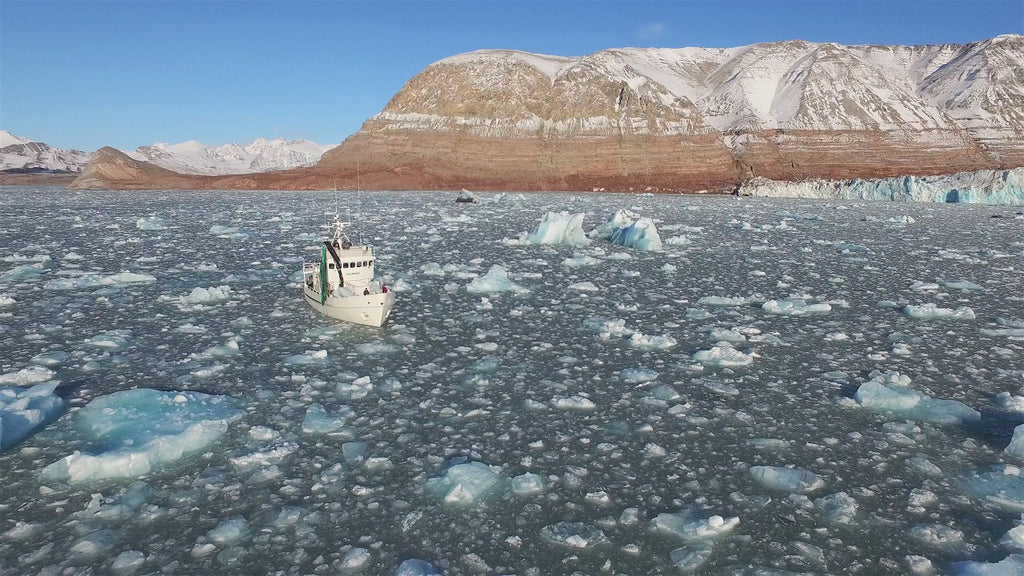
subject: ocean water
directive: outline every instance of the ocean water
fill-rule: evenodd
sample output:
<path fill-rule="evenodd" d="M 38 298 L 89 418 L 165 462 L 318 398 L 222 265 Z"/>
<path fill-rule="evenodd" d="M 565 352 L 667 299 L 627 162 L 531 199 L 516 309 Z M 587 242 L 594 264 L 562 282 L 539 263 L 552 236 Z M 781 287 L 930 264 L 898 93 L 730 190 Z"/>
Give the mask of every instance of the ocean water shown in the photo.
<path fill-rule="evenodd" d="M 0 574 L 393 574 L 522 574 L 859 574 L 968 573 L 989 562 L 1012 571 L 1023 548 L 1024 458 L 1006 449 L 1024 414 L 1024 222 L 1011 207 L 646 195 L 478 194 L 479 204 L 458 204 L 446 193 L 214 192 L 95 192 L 10 188 L 0 190 L 0 376 L 8 385 L 55 381 L 67 407 L 58 418 L 0 454 Z M 77 417 L 92 401 L 135 388 L 229 397 L 237 412 L 213 441 L 141 474 L 79 482 L 43 473 L 53 462 L 97 446 Z M 305 306 L 296 272 L 315 257 L 325 215 L 337 207 L 360 239 L 376 246 L 378 271 L 398 297 L 392 318 L 380 329 L 334 323 Z M 548 211 L 582 213 L 588 231 L 622 208 L 654 221 L 664 247 L 659 251 L 639 251 L 596 240 L 583 247 L 522 242 Z"/>

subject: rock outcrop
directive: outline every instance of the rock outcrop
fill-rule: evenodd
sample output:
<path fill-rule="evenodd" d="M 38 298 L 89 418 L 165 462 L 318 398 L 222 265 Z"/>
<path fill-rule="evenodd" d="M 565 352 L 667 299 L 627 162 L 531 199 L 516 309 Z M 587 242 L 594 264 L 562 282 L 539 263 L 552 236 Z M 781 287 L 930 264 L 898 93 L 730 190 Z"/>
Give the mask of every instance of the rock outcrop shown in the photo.
<path fill-rule="evenodd" d="M 359 185 L 371 189 L 417 189 L 731 191 L 751 177 L 779 180 L 879 178 L 1015 168 L 1024 164 L 1024 36 L 1008 35 L 965 45 L 907 46 L 846 46 L 792 41 L 723 49 L 616 49 L 573 59 L 494 49 L 442 59 L 408 81 L 380 113 L 309 169 L 215 180 L 217 188 L 324 188 Z M 87 179 L 85 174 L 74 186 L 120 187 L 125 180 Z M 209 188 L 210 181 L 189 178 L 186 187 Z M 172 187 L 165 183 L 135 181 L 138 188 Z"/>

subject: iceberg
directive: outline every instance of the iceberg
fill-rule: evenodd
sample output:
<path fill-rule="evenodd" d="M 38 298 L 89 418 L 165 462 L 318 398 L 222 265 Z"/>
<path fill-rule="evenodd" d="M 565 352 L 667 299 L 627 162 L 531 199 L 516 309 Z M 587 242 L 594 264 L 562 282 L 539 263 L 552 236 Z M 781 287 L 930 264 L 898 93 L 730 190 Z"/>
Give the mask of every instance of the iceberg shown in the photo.
<path fill-rule="evenodd" d="M 769 300 L 762 304 L 762 309 L 766 312 L 771 314 L 789 316 L 797 316 L 819 314 L 827 314 L 832 310 L 831 305 L 827 303 L 819 303 L 813 304 L 807 303 L 803 298 L 787 298 L 780 300 Z"/>
<path fill-rule="evenodd" d="M 32 386 L 28 388 L 13 386 L 0 386 L 0 452 L 10 448 L 32 433 L 54 421 L 64 412 L 65 402 L 54 391 L 60 382 L 50 382 Z"/>
<path fill-rule="evenodd" d="M 571 214 L 565 211 L 561 212 L 547 212 L 541 220 L 536 229 L 520 238 L 523 242 L 533 244 L 561 244 L 577 246 L 582 246 L 591 243 L 582 228 L 584 213 Z"/>
<path fill-rule="evenodd" d="M 718 515 L 713 515 L 707 518 L 694 518 L 692 513 L 686 512 L 682 513 L 661 513 L 653 520 L 651 526 L 654 531 L 671 535 L 685 542 L 703 542 L 717 538 L 730 532 L 739 524 L 739 517 L 724 518 Z"/>
<path fill-rule="evenodd" d="M 649 218 L 639 218 L 632 212 L 628 210 L 618 210 L 604 223 L 591 231 L 588 236 L 592 238 L 605 239 L 611 242 L 625 247 L 643 251 L 658 251 L 662 249 L 662 242 L 653 221 Z"/>
<path fill-rule="evenodd" d="M 158 469 L 204 448 L 219 439 L 227 430 L 229 423 L 241 417 L 242 413 L 233 398 L 192 392 L 169 392 L 150 389 L 135 389 L 117 392 L 95 399 L 74 414 L 74 425 L 90 452 L 77 451 L 45 467 L 41 474 L 44 479 L 80 483 L 103 479 L 138 477 Z"/>
<path fill-rule="evenodd" d="M 541 529 L 541 537 L 551 543 L 573 549 L 586 549 L 609 543 L 607 536 L 598 528 L 582 522 L 560 522 L 556 524 L 546 526 Z"/>

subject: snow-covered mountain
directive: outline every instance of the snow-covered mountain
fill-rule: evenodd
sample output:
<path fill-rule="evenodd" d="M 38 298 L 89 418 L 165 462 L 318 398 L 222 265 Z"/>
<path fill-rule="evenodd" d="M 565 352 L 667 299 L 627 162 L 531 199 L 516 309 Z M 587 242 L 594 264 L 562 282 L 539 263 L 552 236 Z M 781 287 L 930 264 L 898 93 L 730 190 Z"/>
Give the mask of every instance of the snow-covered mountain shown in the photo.
<path fill-rule="evenodd" d="M 54 148 L 44 143 L 14 135 L 4 130 L 0 130 L 0 170 L 36 170 L 47 171 L 80 172 L 89 161 L 90 153 L 81 151 Z"/>
<path fill-rule="evenodd" d="M 314 165 L 326 151 L 335 145 L 323 145 L 305 140 L 294 140 L 258 138 L 250 144 L 243 146 L 235 143 L 218 146 L 207 146 L 193 140 L 176 144 L 157 143 L 150 146 L 142 146 L 133 151 L 122 151 L 133 159 L 146 162 L 184 174 L 211 175 L 241 174 L 284 170 Z"/>

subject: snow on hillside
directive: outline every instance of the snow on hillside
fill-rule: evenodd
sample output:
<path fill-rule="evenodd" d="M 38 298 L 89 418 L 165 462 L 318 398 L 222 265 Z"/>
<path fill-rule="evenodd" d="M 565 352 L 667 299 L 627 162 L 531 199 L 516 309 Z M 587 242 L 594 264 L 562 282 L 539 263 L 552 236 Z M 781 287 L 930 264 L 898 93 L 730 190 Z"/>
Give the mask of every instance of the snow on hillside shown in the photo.
<path fill-rule="evenodd" d="M 89 160 L 90 154 L 82 151 L 53 148 L 46 144 L 12 134 L 4 130 L 0 130 L 0 170 L 27 169 L 78 172 L 82 170 Z"/>
<path fill-rule="evenodd" d="M 666 94 L 661 103 L 671 107 L 673 101 L 692 103 L 712 128 L 726 132 L 746 129 L 881 130 L 923 130 L 955 128 L 1021 130 L 1024 125 L 1024 107 L 1019 83 L 1011 81 L 1024 73 L 1024 36 L 1008 35 L 964 45 L 897 46 L 850 46 L 794 40 L 729 48 L 626 48 L 605 50 L 581 57 L 567 58 L 505 50 L 485 50 L 452 56 L 431 66 L 473 66 L 483 74 L 502 75 L 501 62 L 516 61 L 530 65 L 552 79 L 552 85 L 566 78 L 622 83 L 638 94 Z M 475 75 L 474 81 L 487 85 L 487 79 Z"/>
<path fill-rule="evenodd" d="M 324 153 L 335 145 L 323 145 L 305 140 L 292 140 L 259 138 L 245 146 L 235 143 L 218 146 L 207 146 L 193 140 L 176 144 L 158 143 L 123 152 L 134 159 L 151 163 L 183 174 L 218 175 L 274 171 L 314 165 Z"/>

